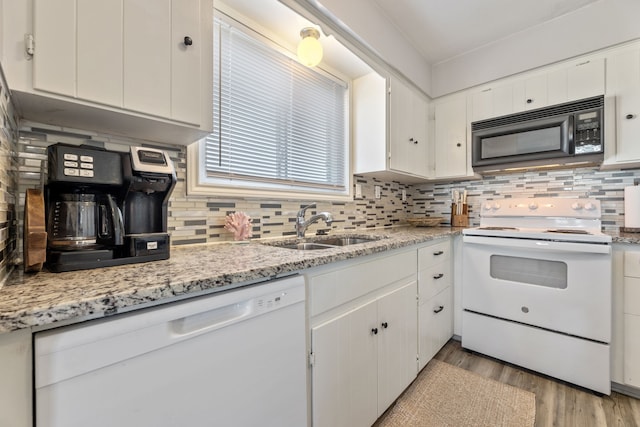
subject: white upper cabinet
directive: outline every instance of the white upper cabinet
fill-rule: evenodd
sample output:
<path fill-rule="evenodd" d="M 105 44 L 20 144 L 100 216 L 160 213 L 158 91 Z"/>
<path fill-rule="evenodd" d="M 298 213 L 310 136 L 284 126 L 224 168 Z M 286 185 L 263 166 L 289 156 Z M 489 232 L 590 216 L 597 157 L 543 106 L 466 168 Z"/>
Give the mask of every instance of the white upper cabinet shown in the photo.
<path fill-rule="evenodd" d="M 41 0 L 35 0 L 33 5 L 34 15 L 34 28 L 33 35 L 37 41 L 38 55 L 34 55 L 33 62 L 33 88 L 39 90 L 75 97 L 76 93 L 76 25 L 77 17 L 75 0 L 61 0 L 57 1 Z M 8 77 L 11 82 L 11 76 Z"/>
<path fill-rule="evenodd" d="M 386 79 L 375 72 L 356 79 L 353 84 L 354 173 L 374 176 L 384 179 L 396 180 L 402 182 L 422 182 L 429 176 L 428 158 L 428 102 L 426 98 L 396 78 Z"/>
<path fill-rule="evenodd" d="M 123 101 L 123 60 L 122 56 L 123 42 L 122 3 L 106 1 L 102 2 L 96 2 L 92 0 L 77 0 L 77 38 L 75 42 L 77 49 L 77 90 L 76 94 L 79 99 L 91 100 L 117 107 L 121 106 Z M 39 55 L 35 55 L 33 59 L 37 62 Z M 49 3 L 45 0 L 38 3 Z M 73 41 L 68 43 L 73 47 Z M 64 43 L 60 40 L 57 44 Z M 36 34 L 37 39 L 41 38 Z"/>
<path fill-rule="evenodd" d="M 6 5 L 2 12 L 14 22 L 2 30 L 6 46 L 22 45 L 22 55 L 13 52 L 5 53 L 2 59 L 9 83 L 26 119 L 65 126 L 70 126 L 164 142 L 188 144 L 212 131 L 212 24 L 213 4 L 211 0 L 119 0 L 102 2 L 90 0 L 26 0 L 19 5 Z M 25 34 L 34 36 L 32 57 L 28 54 Z"/>
<path fill-rule="evenodd" d="M 470 94 L 471 100 L 471 122 L 492 118 L 512 113 L 514 111 L 513 100 L 513 84 L 509 83 L 502 83 L 489 86 L 485 86 L 476 91 L 474 91 Z"/>
<path fill-rule="evenodd" d="M 586 98 L 605 94 L 605 65 L 604 58 L 598 58 L 592 57 L 570 62 L 556 69 L 549 71 L 548 76 L 548 104 L 552 105 Z"/>
<path fill-rule="evenodd" d="M 173 49 L 171 37 L 171 13 L 172 9 L 171 0 L 154 0 L 154 7 L 149 7 L 148 0 L 124 0 L 124 40 L 123 44 L 124 74 L 123 78 L 124 108 L 148 113 L 162 117 L 171 118 L 171 58 Z"/>
<path fill-rule="evenodd" d="M 465 94 L 457 94 L 437 100 L 434 105 L 435 117 L 435 129 L 433 142 L 435 158 L 435 178 L 468 177 L 468 161 L 467 124 L 466 113 L 467 107 Z"/>
<path fill-rule="evenodd" d="M 608 102 L 605 106 L 605 130 L 606 134 L 605 147 L 607 151 L 605 165 L 618 165 L 640 163 L 640 146 L 638 142 L 640 135 L 640 46 L 636 45 L 635 47 L 613 52 L 607 58 L 607 98 Z"/>
<path fill-rule="evenodd" d="M 427 153 L 428 148 L 427 133 L 428 105 L 427 100 L 415 91 L 395 78 L 391 78 L 389 96 L 389 126 L 390 130 L 389 151 L 389 168 L 393 170 L 423 177 L 428 176 Z"/>
<path fill-rule="evenodd" d="M 548 105 L 548 96 L 547 92 L 548 86 L 547 75 L 544 73 L 520 80 L 514 83 L 514 112 L 517 112 L 540 108 Z"/>

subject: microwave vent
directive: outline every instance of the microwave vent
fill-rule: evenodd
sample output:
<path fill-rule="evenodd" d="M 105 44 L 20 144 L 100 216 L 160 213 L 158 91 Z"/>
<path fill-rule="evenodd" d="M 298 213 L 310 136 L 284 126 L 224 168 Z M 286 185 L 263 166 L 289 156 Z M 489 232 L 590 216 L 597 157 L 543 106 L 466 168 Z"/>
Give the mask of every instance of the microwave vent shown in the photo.
<path fill-rule="evenodd" d="M 517 123 L 543 118 L 548 118 L 552 116 L 593 109 L 602 108 L 604 104 L 604 96 L 597 96 L 576 101 L 528 111 L 475 122 L 471 124 L 473 131 L 479 130 Z"/>

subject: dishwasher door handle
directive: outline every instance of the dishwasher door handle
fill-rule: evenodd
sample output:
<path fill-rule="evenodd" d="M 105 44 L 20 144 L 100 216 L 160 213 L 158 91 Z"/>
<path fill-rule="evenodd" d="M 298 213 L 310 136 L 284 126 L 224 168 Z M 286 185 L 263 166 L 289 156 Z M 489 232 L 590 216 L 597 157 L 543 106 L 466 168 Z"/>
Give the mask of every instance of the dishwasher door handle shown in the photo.
<path fill-rule="evenodd" d="M 209 311 L 188 316 L 169 322 L 169 329 L 174 338 L 179 338 L 189 336 L 195 336 L 229 326 L 250 317 L 253 312 L 254 314 L 252 300 L 214 309 Z"/>

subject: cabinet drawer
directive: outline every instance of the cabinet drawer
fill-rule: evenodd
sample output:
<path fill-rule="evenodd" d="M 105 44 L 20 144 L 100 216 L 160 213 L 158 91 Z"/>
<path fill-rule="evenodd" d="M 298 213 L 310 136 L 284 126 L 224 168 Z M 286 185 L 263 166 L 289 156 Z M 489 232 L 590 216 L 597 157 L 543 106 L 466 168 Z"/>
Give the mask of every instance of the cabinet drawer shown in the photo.
<path fill-rule="evenodd" d="M 309 287 L 310 315 L 314 316 L 396 282 L 409 277 L 415 278 L 417 267 L 415 250 L 387 256 L 366 262 L 362 262 L 315 276 L 309 277 Z"/>
<path fill-rule="evenodd" d="M 451 250 L 451 243 L 449 239 L 443 241 L 418 250 L 418 266 L 420 270 L 431 267 L 439 263 L 450 260 Z"/>
<path fill-rule="evenodd" d="M 427 269 L 422 270 L 418 273 L 419 293 L 420 301 L 424 301 L 433 297 L 447 287 L 451 285 L 452 281 L 451 268 L 450 263 L 444 262 Z"/>
<path fill-rule="evenodd" d="M 419 369 L 422 369 L 444 345 L 450 339 L 453 334 L 452 305 L 452 287 L 448 287 L 430 299 L 419 305 Z"/>
<path fill-rule="evenodd" d="M 624 277 L 624 313 L 636 315 L 640 316 L 640 278 L 630 277 Z"/>
<path fill-rule="evenodd" d="M 636 277 L 640 278 L 640 251 L 625 251 L 624 254 L 624 267 L 623 265 L 624 276 L 632 277 Z"/>
<path fill-rule="evenodd" d="M 640 387 L 640 316 L 625 314 L 624 329 L 624 382 L 629 385 Z"/>

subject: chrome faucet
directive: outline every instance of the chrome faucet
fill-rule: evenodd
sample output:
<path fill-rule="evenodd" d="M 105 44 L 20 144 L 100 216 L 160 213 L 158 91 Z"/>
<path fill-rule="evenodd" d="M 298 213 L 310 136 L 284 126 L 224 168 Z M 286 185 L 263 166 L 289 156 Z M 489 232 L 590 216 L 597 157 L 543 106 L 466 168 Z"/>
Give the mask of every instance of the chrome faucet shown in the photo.
<path fill-rule="evenodd" d="M 317 214 L 312 216 L 309 220 L 305 221 L 305 213 L 307 209 L 311 208 L 316 207 L 316 202 L 311 204 L 303 207 L 299 210 L 297 214 L 295 227 L 297 233 L 297 237 L 304 237 L 307 228 L 312 224 L 322 219 L 327 224 L 325 225 L 330 226 L 333 220 L 331 213 L 327 212 L 321 212 Z"/>

